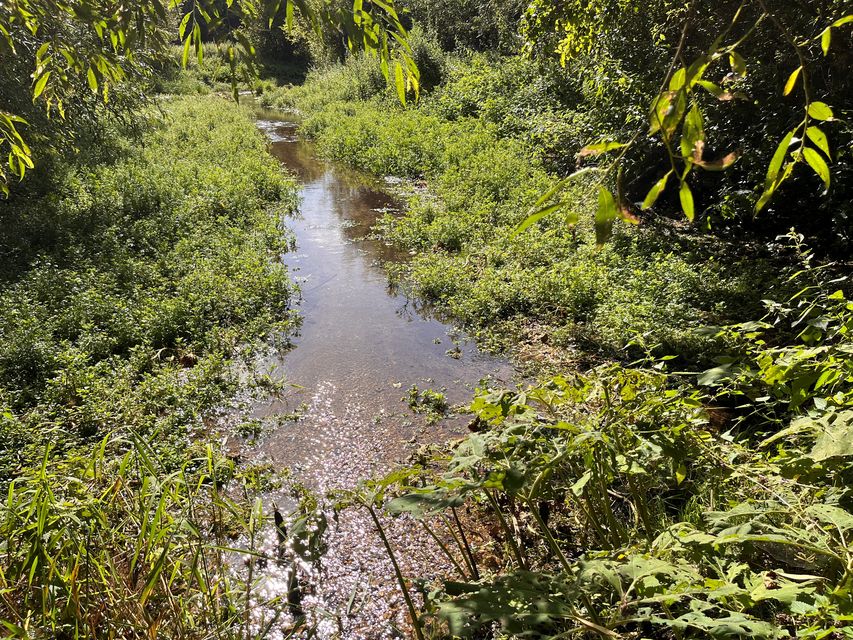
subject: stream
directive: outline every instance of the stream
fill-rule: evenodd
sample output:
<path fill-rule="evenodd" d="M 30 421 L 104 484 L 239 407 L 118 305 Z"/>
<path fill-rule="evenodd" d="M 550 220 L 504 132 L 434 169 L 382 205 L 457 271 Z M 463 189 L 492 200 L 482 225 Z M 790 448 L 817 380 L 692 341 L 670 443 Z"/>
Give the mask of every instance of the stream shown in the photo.
<path fill-rule="evenodd" d="M 289 224 L 295 236 L 296 250 L 283 257 L 302 294 L 295 307 L 302 319 L 292 350 L 266 363 L 273 378 L 285 381 L 285 392 L 254 406 L 255 418 L 275 425 L 247 448 L 247 458 L 278 470 L 289 469 L 293 480 L 319 494 L 354 488 L 358 482 L 382 474 L 402 462 L 423 444 L 443 442 L 466 435 L 470 416 L 453 414 L 452 408 L 469 402 L 476 388 L 485 384 L 500 386 L 510 384 L 514 372 L 507 362 L 483 353 L 453 327 L 433 317 L 423 305 L 390 288 L 383 262 L 404 260 L 407 256 L 368 236 L 372 226 L 383 213 L 400 211 L 401 203 L 382 189 L 381 181 L 319 159 L 312 144 L 296 137 L 297 125 L 279 115 L 257 111 L 257 126 L 268 137 L 271 152 L 301 185 L 301 208 Z M 323 638 L 371 639 L 409 637 L 403 601 L 388 559 L 366 510 L 349 509 L 334 517 L 329 513 L 322 561 L 271 564 L 262 569 L 256 596 L 258 602 L 285 596 L 298 579 L 308 634 Z M 451 568 L 433 540 L 413 521 L 402 518 L 387 521 L 387 531 L 407 577 L 435 577 L 449 573 Z M 445 393 L 452 414 L 439 420 L 411 410 L 406 400 L 411 386 Z M 292 483 L 267 498 L 285 513 L 297 505 Z M 286 638 L 292 619 L 276 620 L 268 637 Z M 265 542 L 270 552 L 276 545 L 274 531 Z M 259 629 L 271 623 L 262 616 L 254 622 Z"/>

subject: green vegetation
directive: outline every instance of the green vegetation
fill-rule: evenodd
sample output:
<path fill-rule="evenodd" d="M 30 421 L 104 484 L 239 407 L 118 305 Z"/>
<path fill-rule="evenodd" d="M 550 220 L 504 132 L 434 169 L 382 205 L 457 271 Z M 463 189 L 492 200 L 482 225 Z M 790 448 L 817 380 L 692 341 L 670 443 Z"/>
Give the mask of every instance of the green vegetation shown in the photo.
<path fill-rule="evenodd" d="M 628 367 L 606 364 L 585 373 L 557 377 L 523 391 L 482 393 L 473 403 L 482 431 L 453 447 L 447 460 L 394 473 L 382 487 L 386 496 L 392 486 L 405 493 L 385 504 L 391 513 L 413 515 L 441 532 L 437 515 L 469 505 L 495 524 L 479 544 L 500 559 L 496 570 L 479 572 L 464 546 L 447 553 L 461 573 L 432 596 L 419 624 L 441 619 L 454 636 L 472 636 L 496 623 L 505 636 L 550 637 L 581 635 L 640 637 L 850 637 L 853 612 L 850 533 L 853 528 L 849 487 L 853 470 L 853 402 L 851 334 L 853 305 L 841 290 L 828 290 L 821 274 L 807 269 L 797 275 L 802 291 L 786 303 L 768 302 L 765 318 L 721 329 L 735 346 L 714 367 L 693 378 L 671 370 L 668 359 L 644 361 Z M 842 277 L 835 286 L 850 284 Z"/>
<path fill-rule="evenodd" d="M 286 248 L 282 217 L 296 206 L 296 189 L 265 150 L 265 143 L 243 111 L 219 98 L 179 99 L 139 115 L 147 130 L 136 136 L 114 120 L 102 120 L 100 139 L 72 161 L 56 162 L 51 172 L 0 206 L 4 220 L 0 314 L 0 377 L 2 476 L 9 495 L 2 511 L 2 618 L 8 632 L 19 637 L 148 637 L 154 631 L 184 638 L 241 625 L 247 592 L 228 568 L 222 545 L 262 525 L 249 497 L 252 473 L 236 474 L 234 463 L 203 439 L 215 433 L 213 412 L 237 390 L 237 358 L 247 363 L 271 333 L 284 331 L 290 323 L 287 307 L 292 285 L 278 257 Z M 233 479 L 227 497 L 222 487 Z"/>
<path fill-rule="evenodd" d="M 539 380 L 523 390 L 482 390 L 472 403 L 474 435 L 344 496 L 343 504 L 417 518 L 440 544 L 456 574 L 424 590 L 421 609 L 406 595 L 415 637 L 851 638 L 851 410 L 853 406 L 853 308 L 849 278 L 849 124 L 835 119 L 851 92 L 837 38 L 851 21 L 837 3 L 747 3 L 659 2 L 639 9 L 638 2 L 531 3 L 521 23 L 528 56 L 501 55 L 495 40 L 480 53 L 462 49 L 454 28 L 473 36 L 464 21 L 443 28 L 429 1 L 409 3 L 427 26 L 410 34 L 413 55 L 433 79 L 417 105 L 399 106 L 394 90 L 369 61 L 352 59 L 312 70 L 303 86 L 264 93 L 265 105 L 302 112 L 302 131 L 323 154 L 376 174 L 406 177 L 411 184 L 406 213 L 383 218 L 375 233 L 413 254 L 408 264 L 391 266 L 391 277 L 476 333 L 481 342 L 514 352 Z M 420 583 L 396 570 L 404 595 Z M 387 527 L 374 519 L 380 538 L 393 558 Z"/>
<path fill-rule="evenodd" d="M 303 24 L 303 29 L 319 35 L 324 31 L 347 32 L 346 51 L 367 53 L 379 59 L 386 78 L 393 74 L 403 100 L 407 90 L 418 91 L 418 70 L 411 57 L 405 29 L 392 2 L 370 3 L 364 6 L 360 1 L 344 9 L 308 0 L 254 0 L 219 2 L 215 0 L 187 3 L 176 0 L 148 0 L 125 6 L 99 0 L 72 2 L 65 0 L 20 0 L 0 6 L 0 82 L 5 90 L 0 95 L 0 150 L 9 160 L 0 165 L 0 193 L 8 196 L 16 178 L 20 181 L 45 157 L 72 146 L 81 130 L 97 124 L 96 115 L 103 111 L 128 115 L 145 99 L 143 80 L 150 80 L 154 69 L 166 67 L 175 62 L 170 36 L 180 38 L 180 66 L 186 69 L 191 53 L 201 68 L 204 64 L 205 42 L 222 41 L 235 99 L 241 72 L 254 70 L 256 48 L 251 39 L 263 47 L 280 39 L 262 37 L 275 23 L 293 30 L 296 15 Z"/>
<path fill-rule="evenodd" d="M 405 399 L 412 412 L 426 414 L 428 424 L 433 424 L 439 420 L 449 412 L 450 406 L 444 393 L 430 389 L 424 389 L 422 392 L 416 385 L 412 385 L 409 390 Z"/>
<path fill-rule="evenodd" d="M 299 586 L 258 607 L 251 589 L 265 515 L 258 495 L 275 484 L 269 467 L 243 469 L 209 441 L 217 433 L 213 413 L 239 389 L 237 370 L 288 328 L 292 286 L 278 257 L 288 248 L 282 217 L 296 205 L 295 191 L 240 108 L 207 94 L 248 88 L 268 107 L 296 110 L 320 153 L 368 172 L 405 178 L 408 209 L 382 218 L 373 232 L 412 256 L 388 276 L 496 350 L 510 353 L 534 381 L 522 389 L 478 391 L 468 438 L 414 456 L 412 465 L 333 496 L 335 508 L 365 508 L 390 559 L 416 637 L 534 638 L 853 638 L 853 290 L 850 283 L 851 207 L 849 32 L 853 21 L 843 0 L 565 0 L 405 0 L 400 3 L 298 0 L 279 2 L 110 3 L 25 0 L 0 6 L 0 181 L 0 337 L 0 479 L 8 492 L 0 516 L 0 624 L 15 637 L 264 637 Z M 457 572 L 429 584 L 406 572 L 384 516 L 415 518 Z M 299 516 L 291 528 L 307 563 L 317 561 L 328 522 L 316 498 L 299 488 Z M 410 388 L 408 406 L 435 422 L 449 410 L 444 393 Z M 245 419 L 236 431 L 252 441 L 264 436 L 261 421 Z M 282 515 L 275 511 L 279 547 L 288 543 Z M 235 546 L 251 556 L 244 569 L 235 567 Z M 277 612 L 259 623 L 252 611 Z"/>
<path fill-rule="evenodd" d="M 504 63 L 477 54 L 469 61 L 448 61 L 447 80 L 415 109 L 396 106 L 380 74 L 365 59 L 309 75 L 306 85 L 284 92 L 263 94 L 262 103 L 297 108 L 306 115 L 301 131 L 314 138 L 320 151 L 368 171 L 428 180 L 429 192 L 412 196 L 404 218 L 385 217 L 379 231 L 386 239 L 418 253 L 394 274 L 418 295 L 436 303 L 438 308 L 476 332 L 481 340 L 499 347 L 521 347 L 530 357 L 563 360 L 587 353 L 615 356 L 631 342 L 641 353 L 650 348 L 696 358 L 707 351 L 710 336 L 697 334 L 696 328 L 747 318 L 761 311 L 754 290 L 780 279 L 780 267 L 768 252 L 756 251 L 747 257 L 742 254 L 743 244 L 676 230 L 675 225 L 656 224 L 623 231 L 603 248 L 597 248 L 590 218 L 582 214 L 578 225 L 566 225 L 567 218 L 593 206 L 584 183 L 574 186 L 573 214 L 556 214 L 542 221 L 539 232 L 511 235 L 540 197 L 557 183 L 538 145 L 529 142 L 525 131 L 513 125 L 510 105 L 517 105 L 531 88 L 520 79 L 534 72 L 536 65 L 512 59 Z"/>

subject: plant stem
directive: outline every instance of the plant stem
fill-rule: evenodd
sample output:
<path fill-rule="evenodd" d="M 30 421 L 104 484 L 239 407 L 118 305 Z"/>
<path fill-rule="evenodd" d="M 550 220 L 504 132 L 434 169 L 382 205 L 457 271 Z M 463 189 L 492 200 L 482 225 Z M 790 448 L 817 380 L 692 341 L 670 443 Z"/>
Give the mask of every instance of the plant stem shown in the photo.
<path fill-rule="evenodd" d="M 393 550 L 376 513 L 372 505 L 366 502 L 363 503 L 369 512 L 385 549 L 390 560 L 411 618 L 417 640 L 425 640 L 420 624 L 419 617 L 413 601 L 410 595 L 400 568 L 397 562 L 395 554 Z"/>
<path fill-rule="evenodd" d="M 515 539 L 515 537 L 507 522 L 497 501 L 486 488 L 484 491 L 499 521 L 507 539 L 507 542 L 511 549 L 520 569 L 527 570 L 527 563 Z"/>

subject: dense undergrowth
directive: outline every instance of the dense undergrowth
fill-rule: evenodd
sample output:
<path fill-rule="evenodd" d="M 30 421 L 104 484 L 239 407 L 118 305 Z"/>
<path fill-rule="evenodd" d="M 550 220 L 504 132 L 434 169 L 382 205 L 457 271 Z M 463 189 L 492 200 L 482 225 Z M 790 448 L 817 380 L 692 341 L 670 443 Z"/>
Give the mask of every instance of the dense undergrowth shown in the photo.
<path fill-rule="evenodd" d="M 413 259 L 390 274 L 497 348 L 514 348 L 540 380 L 524 390 L 481 392 L 473 402 L 474 434 L 446 448 L 425 452 L 414 465 L 371 483 L 343 500 L 416 517 L 433 532 L 458 575 L 428 587 L 398 574 L 402 591 L 420 589 L 424 606 L 410 611 L 417 637 L 836 638 L 853 636 L 851 476 L 852 308 L 846 264 L 821 263 L 796 234 L 776 237 L 778 222 L 729 224 L 750 196 L 741 189 L 710 205 L 701 231 L 669 215 L 643 216 L 638 227 L 623 226 L 605 246 L 598 246 L 591 220 L 596 203 L 581 180 L 560 198 L 569 204 L 520 235 L 512 233 L 575 159 L 566 152 L 612 130 L 614 105 L 604 101 L 601 113 L 566 103 L 595 105 L 595 86 L 569 97 L 559 92 L 572 84 L 555 65 L 489 54 L 448 55 L 415 34 L 414 56 L 434 81 L 417 106 L 401 107 L 374 64 L 360 59 L 310 72 L 304 86 L 265 93 L 263 103 L 303 114 L 302 133 L 316 141 L 320 153 L 374 173 L 409 178 L 413 187 L 405 215 L 383 218 L 376 233 L 411 252 Z"/>
<path fill-rule="evenodd" d="M 440 0 L 406 0 L 405 4 L 432 32 L 412 31 L 411 52 L 420 69 L 421 101 L 400 106 L 405 87 L 383 76 L 375 60 L 348 59 L 340 33 L 305 35 L 311 55 L 323 62 L 300 87 L 277 87 L 299 78 L 300 71 L 272 55 L 260 81 L 244 65 L 237 70 L 265 106 L 297 110 L 321 153 L 373 173 L 407 178 L 411 195 L 405 215 L 384 217 L 375 233 L 413 254 L 390 275 L 497 349 L 512 350 L 539 380 L 524 389 L 479 392 L 469 438 L 415 455 L 413 465 L 335 496 L 339 507 L 366 507 L 393 562 L 395 552 L 378 512 L 415 518 L 430 531 L 458 575 L 430 583 L 395 569 L 416 636 L 495 638 L 853 638 L 853 344 L 849 263 L 830 263 L 825 256 L 849 257 L 849 127 L 843 120 L 849 89 L 841 2 L 740 2 L 532 1 L 523 19 L 517 0 L 467 0 L 456 8 L 480 19 L 465 23 Z M 211 409 L 234 391 L 233 361 L 285 322 L 289 283 L 275 256 L 283 250 L 279 216 L 294 205 L 294 193 L 243 118 L 216 98 L 167 99 L 165 121 L 152 109 L 131 138 L 115 122 L 100 144 L 80 144 L 90 127 L 74 129 L 79 161 L 61 161 L 3 203 L 0 376 L 2 474 L 10 488 L 0 524 L 0 621 L 17 637 L 261 637 L 277 622 L 252 620 L 251 584 L 234 571 L 232 541 L 242 534 L 250 552 L 265 516 L 252 495 L 263 479 L 241 472 L 213 446 L 202 443 Z M 601 246 L 593 223 L 594 181 L 578 180 L 559 194 L 562 206 L 521 233 L 513 233 L 546 193 L 579 164 L 583 145 L 604 138 L 627 140 L 648 128 L 648 105 L 678 68 L 708 49 L 741 6 L 752 40 L 726 52 L 732 70 L 715 68 L 709 93 L 689 92 L 717 154 L 742 144 L 731 172 L 688 176 L 699 207 L 690 226 L 672 189 Z M 816 103 L 812 172 L 796 171 L 761 220 L 751 216 L 771 157 L 782 134 Z M 169 66 L 153 78 L 153 90 L 197 95 L 232 90 L 224 49 L 205 44 L 203 61 L 180 72 Z M 642 196 L 667 170 L 665 140 L 643 135 L 627 159 L 627 190 L 611 175 L 620 204 Z M 442 395 L 410 389 L 410 407 L 438 417 L 446 408 Z M 530 58 L 503 54 L 517 49 L 519 19 Z M 8 73 L 26 85 L 30 78 L 15 68 Z M 281 611 L 288 594 L 266 604 Z"/>
<path fill-rule="evenodd" d="M 75 157 L 54 159 L 51 168 L 0 206 L 3 218 L 0 296 L 0 476 L 9 496 L 0 510 L 0 615 L 7 632 L 17 637 L 207 637 L 217 629 L 237 637 L 244 626 L 246 589 L 228 568 L 224 548 L 236 536 L 260 527 L 261 517 L 248 497 L 256 477 L 238 473 L 215 442 L 208 419 L 238 388 L 237 358 L 250 362 L 253 350 L 288 327 L 291 283 L 279 256 L 288 247 L 282 218 L 297 205 L 294 184 L 281 171 L 245 112 L 219 98 L 171 98 L 135 117 L 136 133 L 105 117 L 99 137 Z"/>
<path fill-rule="evenodd" d="M 470 553 L 467 542 L 444 549 L 460 573 L 430 595 L 419 624 L 465 637 L 566 637 L 570 636 L 692 638 L 840 638 L 853 636 L 853 566 L 851 496 L 853 417 L 853 305 L 842 289 L 826 288 L 826 280 L 806 272 L 803 291 L 789 301 L 768 304 L 762 320 L 721 328 L 736 346 L 698 378 L 673 370 L 668 359 L 638 362 L 629 367 L 607 364 L 584 373 L 565 374 L 524 390 L 483 393 L 473 403 L 479 431 L 450 449 L 449 455 L 429 458 L 386 479 L 379 496 L 403 489 L 403 494 L 386 504 L 390 512 L 413 514 L 441 533 L 439 514 L 471 510 L 491 525 L 472 534 L 479 555 Z M 834 285 L 850 289 L 848 280 L 841 278 Z"/>
<path fill-rule="evenodd" d="M 586 184 L 577 184 L 565 199 L 572 202 L 572 212 L 546 218 L 534 232 L 513 236 L 512 232 L 540 198 L 558 181 L 547 158 L 551 151 L 541 140 L 569 127 L 565 119 L 557 121 L 545 107 L 532 115 L 535 88 L 523 80 L 536 74 L 536 64 L 513 58 L 503 60 L 477 55 L 465 61 L 425 53 L 415 56 L 441 63 L 446 80 L 413 109 L 395 105 L 383 78 L 370 60 L 354 60 L 328 70 L 312 72 L 305 85 L 282 92 L 268 92 L 260 99 L 266 105 L 297 109 L 306 115 L 301 131 L 316 142 L 321 153 L 378 174 L 426 180 L 427 190 L 411 197 L 404 217 L 386 216 L 378 230 L 385 239 L 416 253 L 410 263 L 395 268 L 394 277 L 475 332 L 482 342 L 501 348 L 520 347 L 522 354 L 542 363 L 576 357 L 621 357 L 627 344 L 692 359 L 709 352 L 709 338 L 695 329 L 747 318 L 761 311 L 755 291 L 782 281 L 779 263 L 756 242 L 745 245 L 703 235 L 668 220 L 650 220 L 639 228 L 625 228 L 605 247 L 597 247 L 589 213 L 594 204 Z M 592 125 L 574 124 L 577 139 L 587 136 Z M 537 90 L 550 96 L 546 78 Z"/>

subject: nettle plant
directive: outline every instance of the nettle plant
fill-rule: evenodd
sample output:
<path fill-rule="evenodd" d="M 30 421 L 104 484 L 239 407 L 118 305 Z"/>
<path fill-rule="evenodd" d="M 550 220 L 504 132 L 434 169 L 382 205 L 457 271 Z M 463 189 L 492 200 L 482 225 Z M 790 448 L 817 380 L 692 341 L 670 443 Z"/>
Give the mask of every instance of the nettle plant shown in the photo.
<path fill-rule="evenodd" d="M 652 138 L 663 145 L 669 170 L 650 186 L 639 208 L 648 211 L 670 185 L 677 185 L 681 211 L 692 223 L 697 213 L 689 178 L 696 171 L 724 172 L 743 154 L 738 148 L 710 157 L 706 150 L 712 146 L 706 125 L 709 107 L 704 93 L 714 97 L 716 104 L 753 98 L 733 87 L 748 76 L 750 64 L 759 65 L 761 61 L 748 61 L 742 51 L 765 22 L 790 46 L 800 64 L 790 72 L 781 90 L 784 97 L 802 88 L 801 119 L 783 135 L 768 165 L 761 192 L 754 206 L 754 214 L 759 214 L 800 165 L 805 165 L 819 177 L 828 192 L 830 186 L 832 153 L 826 126 L 838 121 L 833 107 L 816 97 L 811 85 L 811 59 L 818 50 L 826 58 L 838 37 L 853 20 L 853 15 L 830 9 L 813 21 L 813 32 L 805 33 L 787 26 L 765 0 L 747 0 L 712 9 L 718 14 L 731 13 L 731 17 L 702 54 L 691 60 L 686 58 L 691 33 L 710 18 L 699 11 L 699 0 L 687 2 L 659 2 L 652 10 L 682 19 L 680 37 L 666 73 L 647 109 L 647 122 L 628 140 L 603 139 L 583 147 L 578 155 L 578 163 L 588 158 L 609 157 L 606 162 L 576 170 L 541 198 L 516 231 L 520 232 L 546 215 L 569 206 L 558 197 L 568 183 L 588 174 L 597 174 L 598 205 L 595 220 L 597 241 L 604 242 L 610 235 L 616 218 L 636 225 L 638 219 L 625 194 L 623 172 L 630 151 Z M 634 13 L 639 9 L 631 0 L 594 0 L 581 8 L 570 2 L 568 7 L 556 8 L 542 2 L 533 2 L 526 17 L 525 31 L 529 51 L 548 30 L 562 34 L 555 48 L 563 64 L 574 56 L 595 55 L 596 41 L 616 15 Z M 570 213 L 570 223 L 577 222 L 577 213 Z"/>

